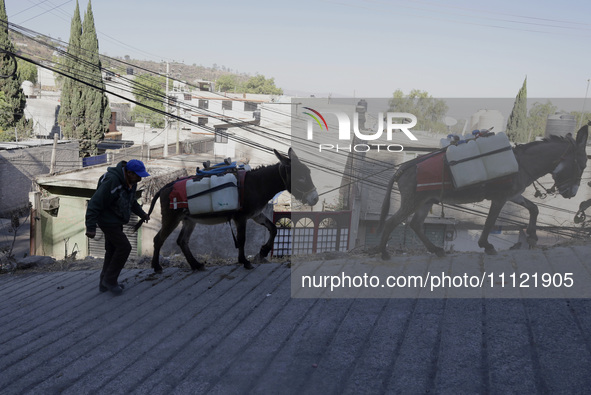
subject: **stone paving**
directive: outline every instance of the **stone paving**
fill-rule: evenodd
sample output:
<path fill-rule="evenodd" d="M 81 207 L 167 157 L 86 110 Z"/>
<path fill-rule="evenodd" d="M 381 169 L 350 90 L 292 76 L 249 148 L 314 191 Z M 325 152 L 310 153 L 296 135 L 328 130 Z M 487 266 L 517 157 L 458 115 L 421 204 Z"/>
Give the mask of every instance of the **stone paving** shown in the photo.
<path fill-rule="evenodd" d="M 121 278 L 126 288 L 120 297 L 98 291 L 98 271 L 5 274 L 0 277 L 0 394 L 109 393 L 164 394 L 209 393 L 311 394 L 444 393 L 589 393 L 591 389 L 591 300 L 576 297 L 543 299 L 521 298 L 295 298 L 291 296 L 291 270 L 286 264 L 274 263 L 259 265 L 249 272 L 240 266 L 218 266 L 199 273 L 168 267 L 161 276 L 152 274 L 150 270 L 124 270 Z M 588 269 L 591 246 L 572 246 L 544 250 L 508 252 L 485 258 L 487 265 L 501 265 L 509 259 L 529 256 L 552 263 L 559 259 L 577 263 Z M 443 259 L 450 264 L 469 258 L 482 263 L 482 253 L 452 255 Z M 393 265 L 401 260 L 437 262 L 430 256 L 393 259 Z"/>

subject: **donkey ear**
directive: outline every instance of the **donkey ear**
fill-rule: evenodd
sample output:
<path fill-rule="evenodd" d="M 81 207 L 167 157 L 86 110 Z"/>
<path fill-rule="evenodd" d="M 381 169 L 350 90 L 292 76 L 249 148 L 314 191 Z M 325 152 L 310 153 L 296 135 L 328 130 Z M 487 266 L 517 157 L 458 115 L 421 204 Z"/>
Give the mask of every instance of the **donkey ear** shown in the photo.
<path fill-rule="evenodd" d="M 584 126 L 577 132 L 576 139 L 577 144 L 585 146 L 587 144 L 589 124 Z"/>
<path fill-rule="evenodd" d="M 288 151 L 288 155 L 291 160 L 299 161 L 299 159 L 294 150 L 290 147 Z"/>
<path fill-rule="evenodd" d="M 291 163 L 291 159 L 281 154 L 275 149 L 273 149 L 274 152 L 276 156 L 280 161 L 282 163 L 285 165 L 290 165 Z"/>

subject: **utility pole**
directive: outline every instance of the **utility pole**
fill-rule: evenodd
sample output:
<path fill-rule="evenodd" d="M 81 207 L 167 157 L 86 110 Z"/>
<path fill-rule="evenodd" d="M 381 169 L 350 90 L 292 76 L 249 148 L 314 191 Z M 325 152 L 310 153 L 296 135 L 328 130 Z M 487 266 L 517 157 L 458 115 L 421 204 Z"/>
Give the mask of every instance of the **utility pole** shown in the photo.
<path fill-rule="evenodd" d="M 177 125 L 176 144 L 176 155 L 179 155 L 180 153 L 180 141 L 179 143 L 180 135 L 180 107 L 177 102 Z"/>
<path fill-rule="evenodd" d="M 141 160 L 143 161 L 145 160 L 144 157 L 145 138 L 145 124 L 144 122 L 144 127 L 142 140 L 141 151 Z"/>
<path fill-rule="evenodd" d="M 169 98 L 168 96 L 169 92 L 168 88 L 169 84 L 169 78 L 168 80 L 170 67 L 168 60 L 166 63 L 167 67 L 166 72 L 166 82 L 165 93 L 166 91 L 165 98 L 165 113 L 166 111 L 165 120 L 165 127 L 164 131 L 165 135 L 165 140 L 164 144 L 163 155 L 164 157 L 168 157 L 168 130 L 169 122 L 168 118 L 169 106 L 168 100 L 169 102 Z"/>
<path fill-rule="evenodd" d="M 52 150 L 49 175 L 53 175 L 55 173 L 56 163 L 56 155 L 58 138 L 58 134 L 56 132 L 54 135 L 53 147 Z"/>
<path fill-rule="evenodd" d="M 577 126 L 577 130 L 580 129 L 581 126 L 583 121 L 585 109 L 585 104 L 587 97 L 589 88 L 589 84 L 591 80 L 591 79 L 588 79 L 587 82 L 587 86 L 585 96 L 583 101 L 583 105 L 581 113 L 581 116 L 579 121 L 579 125 Z"/>

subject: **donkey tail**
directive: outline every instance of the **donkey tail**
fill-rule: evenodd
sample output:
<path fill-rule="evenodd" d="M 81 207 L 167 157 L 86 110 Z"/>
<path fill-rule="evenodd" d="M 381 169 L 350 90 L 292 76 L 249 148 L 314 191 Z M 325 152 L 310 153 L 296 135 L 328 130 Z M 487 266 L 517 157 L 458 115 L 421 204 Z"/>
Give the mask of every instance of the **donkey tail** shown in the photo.
<path fill-rule="evenodd" d="M 155 195 L 152 200 L 150 208 L 147 214 L 149 215 L 151 214 L 153 210 L 157 200 L 159 199 L 162 189 L 155 194 Z M 139 220 L 137 223 L 134 227 L 133 231 L 135 232 L 139 231 L 137 230 L 142 226 L 145 221 L 144 219 Z"/>
<path fill-rule="evenodd" d="M 378 227 L 378 232 L 381 232 L 383 229 L 385 221 L 390 209 L 391 197 L 391 191 L 392 193 L 394 183 L 398 181 L 405 169 L 404 167 L 400 167 L 395 173 L 389 182 L 384 199 L 382 206 L 379 224 Z"/>

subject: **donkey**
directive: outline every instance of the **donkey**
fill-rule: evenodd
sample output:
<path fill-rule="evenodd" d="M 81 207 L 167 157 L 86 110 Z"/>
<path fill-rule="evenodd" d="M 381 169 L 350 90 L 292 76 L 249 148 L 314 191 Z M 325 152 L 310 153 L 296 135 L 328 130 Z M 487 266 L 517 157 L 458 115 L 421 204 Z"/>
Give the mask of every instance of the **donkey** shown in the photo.
<path fill-rule="evenodd" d="M 414 213 L 409 225 L 429 251 L 440 257 L 445 255 L 444 249 L 433 244 L 422 231 L 422 225 L 433 204 L 438 203 L 460 204 L 478 202 L 486 199 L 492 201 L 478 245 L 491 255 L 497 254 L 494 246 L 488 242 L 488 237 L 501 210 L 508 200 L 524 207 L 529 211 L 529 223 L 526 231 L 528 243 L 532 248 L 537 244 L 536 223 L 539 211 L 537 206 L 522 195 L 527 186 L 546 174 L 551 173 L 555 183 L 553 187 L 565 198 L 571 198 L 576 195 L 587 160 L 587 156 L 585 151 L 588 135 L 588 124 L 577 131 L 576 142 L 569 133 L 566 137 L 552 136 L 546 139 L 517 146 L 513 149 L 518 165 L 518 172 L 507 184 L 492 183 L 477 184 L 460 189 L 444 189 L 417 191 L 417 164 L 425 158 L 419 157 L 402 164 L 390 181 L 382 207 L 379 229 L 384 229 L 378 249 L 385 261 L 391 257 L 386 249 L 391 232 L 403 221 Z M 401 200 L 400 207 L 396 213 L 386 221 L 385 220 L 389 212 L 391 192 L 394 182 L 398 184 Z"/>
<path fill-rule="evenodd" d="M 191 268 L 195 271 L 205 270 L 205 266 L 192 255 L 189 245 L 190 237 L 197 223 L 209 225 L 224 223 L 233 220 L 237 229 L 236 246 L 239 250 L 238 260 L 247 269 L 253 269 L 252 265 L 246 257 L 244 251 L 246 236 L 246 224 L 248 219 L 252 219 L 269 230 L 270 234 L 269 238 L 255 257 L 255 262 L 264 262 L 273 245 L 277 230 L 276 225 L 263 214 L 262 210 L 273 197 L 280 192 L 286 190 L 303 203 L 313 206 L 318 202 L 319 197 L 311 177 L 309 168 L 299 160 L 294 151 L 290 147 L 287 157 L 274 150 L 275 155 L 279 160 L 278 164 L 266 166 L 262 166 L 247 172 L 244 179 L 244 186 L 241 198 L 241 208 L 236 211 L 191 215 L 187 209 L 170 209 L 169 198 L 174 182 L 168 184 L 158 191 L 152 201 L 148 215 L 153 211 L 156 201 L 160 198 L 162 217 L 162 227 L 154 238 L 154 252 L 152 260 L 152 267 L 156 273 L 162 273 L 162 268 L 159 262 L 159 256 L 160 250 L 165 241 L 182 220 L 182 228 L 176 242 L 180 247 Z M 136 228 L 142 225 L 141 220 Z"/>

